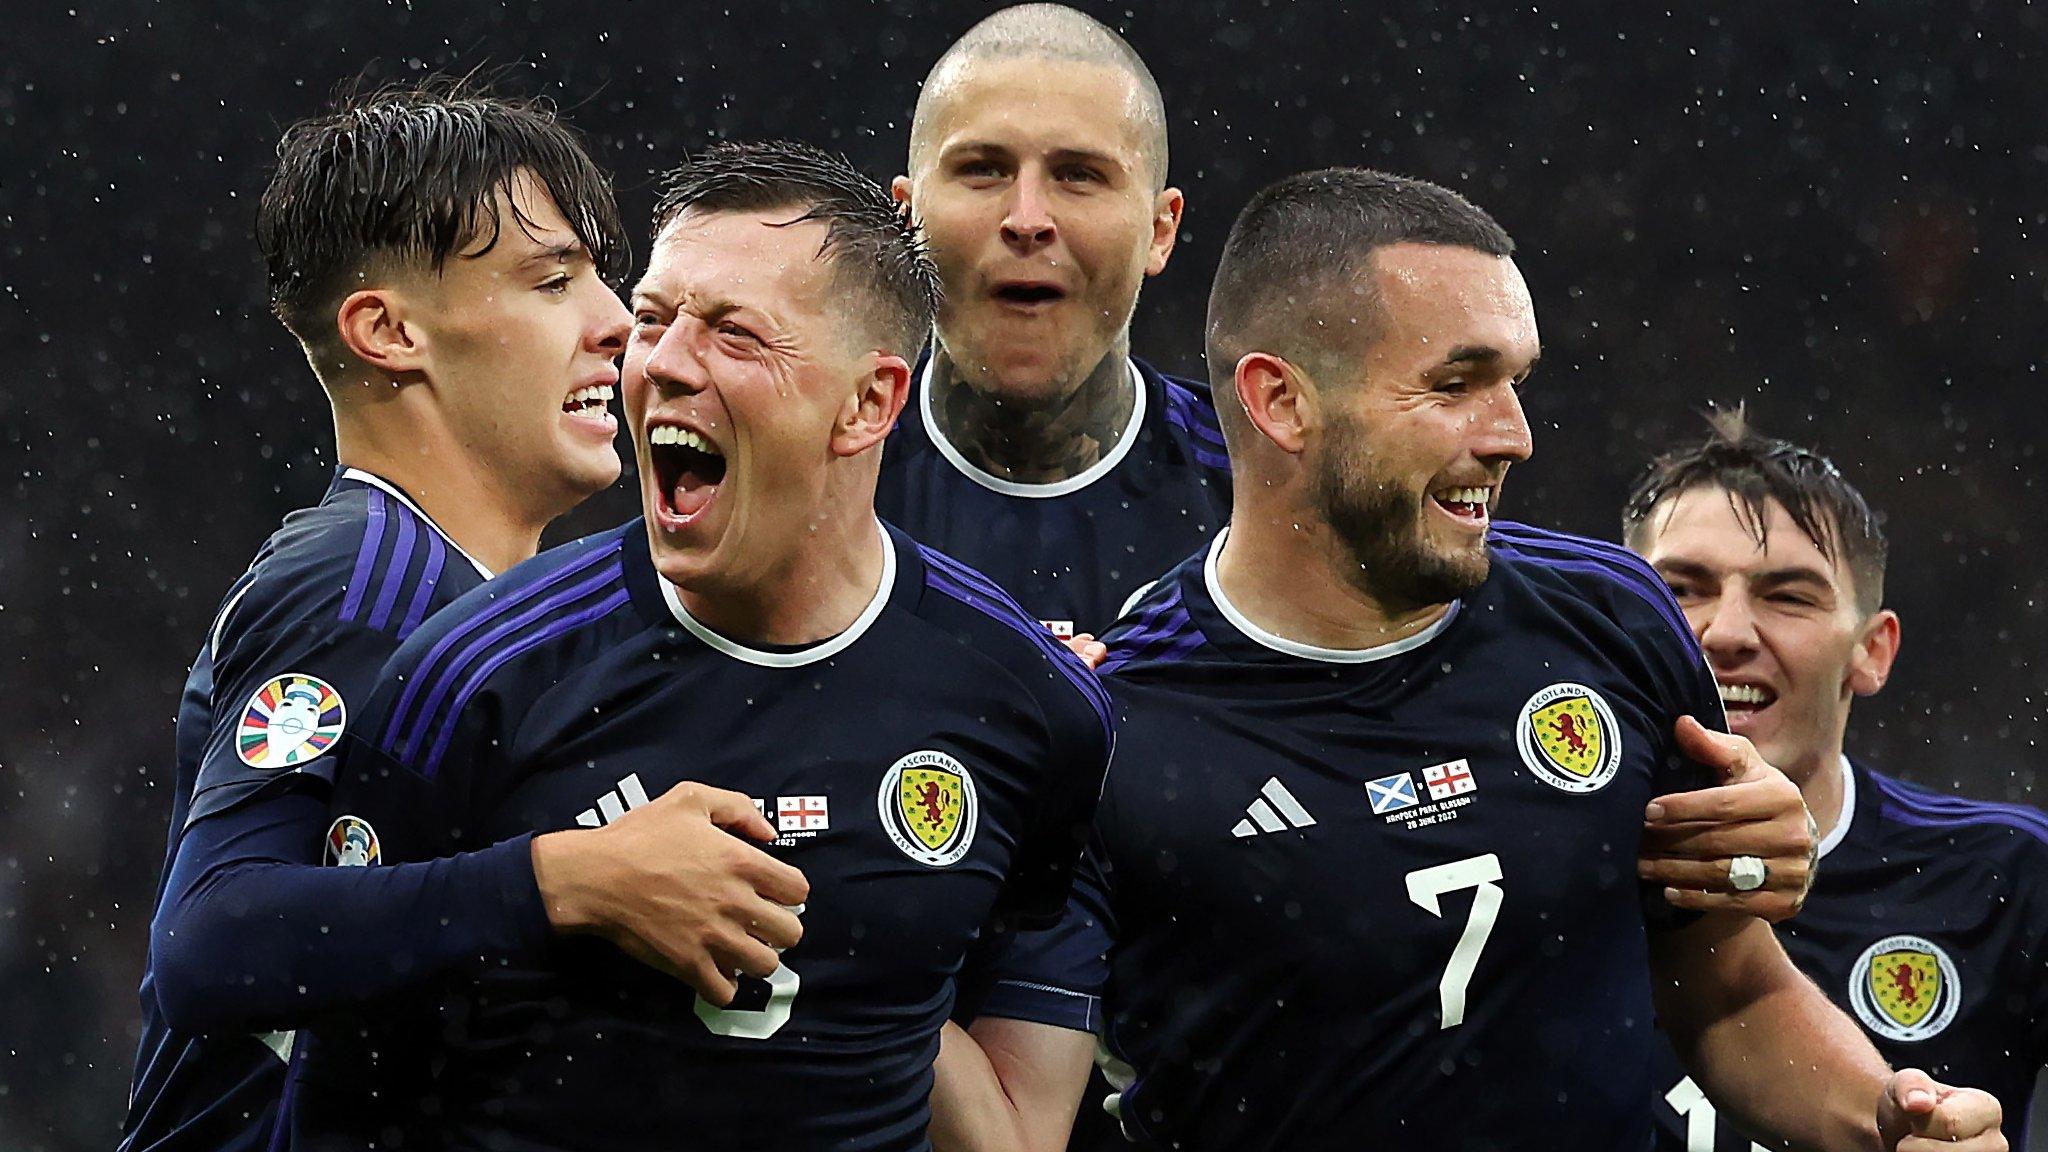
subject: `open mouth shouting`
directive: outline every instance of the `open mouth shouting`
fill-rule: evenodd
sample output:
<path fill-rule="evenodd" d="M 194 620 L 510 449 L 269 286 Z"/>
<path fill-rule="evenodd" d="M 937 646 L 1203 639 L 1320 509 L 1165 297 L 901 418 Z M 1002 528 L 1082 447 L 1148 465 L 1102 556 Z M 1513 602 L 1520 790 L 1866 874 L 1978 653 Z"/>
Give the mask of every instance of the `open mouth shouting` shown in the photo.
<path fill-rule="evenodd" d="M 1494 489 L 1486 486 L 1461 486 L 1436 489 L 1430 495 L 1431 501 L 1444 512 L 1458 521 L 1480 528 L 1486 527 L 1489 522 L 1488 506 Z"/>
<path fill-rule="evenodd" d="M 677 531 L 700 519 L 716 498 L 727 471 L 726 458 L 722 451 L 700 432 L 675 424 L 656 424 L 648 428 L 649 456 L 653 477 L 656 526 L 665 531 Z"/>

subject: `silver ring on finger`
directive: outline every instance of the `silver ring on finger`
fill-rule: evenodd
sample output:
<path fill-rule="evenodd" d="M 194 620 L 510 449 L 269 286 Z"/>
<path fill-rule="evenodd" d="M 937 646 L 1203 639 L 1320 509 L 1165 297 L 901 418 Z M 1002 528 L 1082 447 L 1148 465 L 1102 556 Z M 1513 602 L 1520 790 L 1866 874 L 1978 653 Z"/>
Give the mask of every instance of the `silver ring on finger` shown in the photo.
<path fill-rule="evenodd" d="M 1770 867 L 1760 858 L 1751 854 L 1732 858 L 1728 868 L 1729 880 L 1734 889 L 1740 892 L 1750 892 L 1761 888 L 1767 881 Z"/>

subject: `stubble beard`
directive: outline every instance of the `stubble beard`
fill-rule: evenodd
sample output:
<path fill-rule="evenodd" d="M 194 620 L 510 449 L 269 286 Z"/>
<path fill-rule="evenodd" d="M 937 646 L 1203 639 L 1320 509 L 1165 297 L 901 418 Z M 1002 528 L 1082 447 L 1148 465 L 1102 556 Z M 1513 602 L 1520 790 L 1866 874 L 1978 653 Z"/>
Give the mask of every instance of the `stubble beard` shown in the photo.
<path fill-rule="evenodd" d="M 1491 564 L 1485 545 L 1452 551 L 1432 547 L 1424 534 L 1422 497 L 1406 489 L 1392 477 L 1378 472 L 1361 430 L 1346 422 L 1333 427 L 1331 448 L 1313 479 L 1311 498 L 1349 562 L 1343 576 L 1390 613 L 1450 603 L 1476 590 L 1487 578 Z"/>

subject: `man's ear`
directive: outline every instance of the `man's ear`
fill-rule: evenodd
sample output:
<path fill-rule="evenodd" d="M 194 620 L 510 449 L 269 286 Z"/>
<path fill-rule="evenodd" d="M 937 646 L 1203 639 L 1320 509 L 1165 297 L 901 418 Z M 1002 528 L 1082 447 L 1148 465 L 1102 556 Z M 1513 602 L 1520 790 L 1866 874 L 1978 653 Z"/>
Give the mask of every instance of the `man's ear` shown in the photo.
<path fill-rule="evenodd" d="M 1846 680 L 1848 688 L 1857 696 L 1873 696 L 1884 687 L 1898 653 L 1901 640 L 1901 624 L 1896 612 L 1882 608 L 1867 622 L 1852 654 Z"/>
<path fill-rule="evenodd" d="M 1253 352 L 1242 356 L 1235 367 L 1234 381 L 1237 395 L 1251 424 L 1273 445 L 1293 456 L 1304 450 L 1317 418 L 1316 400 L 1313 383 L 1299 368 L 1277 354 Z"/>
<path fill-rule="evenodd" d="M 906 175 L 898 175 L 892 179 L 889 190 L 892 197 L 897 204 L 906 207 L 913 207 L 912 198 L 912 184 L 910 178 Z"/>
<path fill-rule="evenodd" d="M 1146 276 L 1155 276 L 1164 270 L 1176 244 L 1184 207 L 1184 197 L 1180 189 L 1167 187 L 1155 196 L 1152 218 L 1152 234 L 1145 271 Z"/>
<path fill-rule="evenodd" d="M 859 380 L 855 391 L 843 407 L 833 432 L 831 449 L 836 456 L 849 457 L 861 453 L 885 440 L 907 402 L 912 372 L 910 365 L 901 357 L 890 353 L 876 352 L 871 354 L 869 369 Z"/>
<path fill-rule="evenodd" d="M 427 342 L 425 332 L 409 315 L 409 302 L 402 291 L 387 287 L 360 289 L 343 300 L 337 311 L 338 332 L 343 347 L 357 358 L 386 375 L 396 376 L 420 371 L 427 361 Z"/>

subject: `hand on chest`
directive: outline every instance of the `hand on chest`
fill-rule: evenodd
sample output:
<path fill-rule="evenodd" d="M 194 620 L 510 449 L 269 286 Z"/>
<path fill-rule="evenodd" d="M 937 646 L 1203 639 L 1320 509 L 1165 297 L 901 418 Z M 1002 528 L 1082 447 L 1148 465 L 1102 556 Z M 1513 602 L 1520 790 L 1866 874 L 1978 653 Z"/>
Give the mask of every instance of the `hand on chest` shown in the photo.
<path fill-rule="evenodd" d="M 686 781 L 746 795 L 776 833 L 764 849 L 804 871 L 812 892 L 805 915 L 805 952 L 823 947 L 914 950 L 964 942 L 985 920 L 1009 868 L 1032 778 L 1021 738 L 995 739 L 983 716 L 949 707 L 944 697 L 927 696 L 914 707 L 878 690 L 863 701 L 823 689 L 816 693 L 738 694 L 726 707 L 615 707 L 589 723 L 559 730 L 525 757 L 528 769 L 493 813 L 491 834 L 501 838 L 523 831 L 605 826 Z"/>

